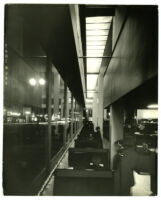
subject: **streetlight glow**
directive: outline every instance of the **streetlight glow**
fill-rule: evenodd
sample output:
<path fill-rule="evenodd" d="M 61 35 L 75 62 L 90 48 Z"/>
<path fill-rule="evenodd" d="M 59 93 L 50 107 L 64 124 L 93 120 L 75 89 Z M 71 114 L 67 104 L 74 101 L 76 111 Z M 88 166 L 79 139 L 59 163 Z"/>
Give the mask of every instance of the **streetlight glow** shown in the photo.
<path fill-rule="evenodd" d="M 45 80 L 41 78 L 40 80 L 39 78 L 39 84 L 41 85 L 45 85 Z"/>
<path fill-rule="evenodd" d="M 33 86 L 37 85 L 36 84 L 36 80 L 34 78 L 30 78 L 32 79 L 29 79 L 29 84 Z"/>

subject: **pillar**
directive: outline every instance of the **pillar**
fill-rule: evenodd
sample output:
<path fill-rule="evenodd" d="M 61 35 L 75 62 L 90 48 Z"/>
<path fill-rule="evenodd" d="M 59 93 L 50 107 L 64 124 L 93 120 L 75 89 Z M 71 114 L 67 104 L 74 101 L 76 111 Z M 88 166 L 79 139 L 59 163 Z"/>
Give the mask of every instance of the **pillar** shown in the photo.
<path fill-rule="evenodd" d="M 104 111 L 103 104 L 103 74 L 99 74 L 98 78 L 97 87 L 97 92 L 94 93 L 93 104 L 93 119 L 94 127 L 97 128 L 95 127 L 99 126 L 101 131 L 102 136 L 103 138 L 103 109 Z"/>
<path fill-rule="evenodd" d="M 52 62 L 50 57 L 46 58 L 48 59 L 47 66 L 47 105 L 48 121 L 47 131 L 46 140 L 46 170 L 48 174 L 50 171 L 50 167 L 51 151 L 51 122 L 52 106 Z"/>
<path fill-rule="evenodd" d="M 73 128 L 74 114 L 74 107 L 73 103 L 74 105 L 73 96 L 71 93 L 71 124 L 70 137 L 72 137 L 73 133 Z"/>
<path fill-rule="evenodd" d="M 111 170 L 113 167 L 113 159 L 116 153 L 116 151 L 114 143 L 118 140 L 124 139 L 123 138 L 123 129 L 124 115 L 123 108 L 121 104 L 122 103 L 117 102 L 113 103 L 110 107 L 110 133 L 109 137 L 110 145 L 110 156 Z"/>
<path fill-rule="evenodd" d="M 56 117 L 55 120 L 56 128 L 55 132 L 56 130 L 56 134 L 58 134 L 58 128 L 57 123 L 59 111 L 59 99 L 60 93 L 59 95 L 60 91 L 60 76 L 56 69 L 54 68 L 53 67 L 54 77 L 54 84 L 53 91 L 54 107 L 54 117 Z"/>

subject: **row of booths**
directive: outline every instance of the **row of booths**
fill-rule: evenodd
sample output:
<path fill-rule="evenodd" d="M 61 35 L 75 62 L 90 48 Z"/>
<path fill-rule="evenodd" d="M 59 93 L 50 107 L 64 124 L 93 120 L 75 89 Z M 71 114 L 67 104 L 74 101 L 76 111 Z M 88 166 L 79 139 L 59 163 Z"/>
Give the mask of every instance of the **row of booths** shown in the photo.
<path fill-rule="evenodd" d="M 99 132 L 99 128 L 95 131 L 94 131 L 92 122 L 88 122 L 83 128 L 77 138 L 74 142 L 74 148 L 69 148 L 68 153 L 68 168 L 64 169 L 56 169 L 54 173 L 54 195 L 59 196 L 110 196 L 114 195 L 113 184 L 114 184 L 113 180 L 113 173 L 110 169 L 109 149 L 103 149 L 100 131 Z"/>

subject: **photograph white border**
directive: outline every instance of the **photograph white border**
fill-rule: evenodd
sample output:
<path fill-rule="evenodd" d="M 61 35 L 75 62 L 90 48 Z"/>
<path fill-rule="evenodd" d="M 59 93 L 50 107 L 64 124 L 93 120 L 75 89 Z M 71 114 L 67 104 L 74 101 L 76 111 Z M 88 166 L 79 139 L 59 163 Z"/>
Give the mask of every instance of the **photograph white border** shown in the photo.
<path fill-rule="evenodd" d="M 105 0 L 65 0 L 67 1 L 59 0 L 45 0 L 13 0 L 0 0 L 0 91 L 1 95 L 0 102 L 0 114 L 1 112 L 0 119 L 0 149 L 1 147 L 0 156 L 0 162 L 1 160 L 0 169 L 0 180 L 1 184 L 0 191 L 0 199 L 29 199 L 27 198 L 34 199 L 50 199 L 54 198 L 55 200 L 60 199 L 66 199 L 64 200 L 73 199 L 86 199 L 91 200 L 100 199 L 109 199 L 128 198 L 129 200 L 129 197 L 107 197 L 109 196 L 103 197 L 70 197 L 42 196 L 24 196 L 26 197 L 18 196 L 5 196 L 3 195 L 2 182 L 2 164 L 3 142 L 2 144 L 3 138 L 3 81 L 4 51 L 4 8 L 5 4 L 94 4 L 121 5 L 158 5 L 159 9 L 157 10 L 160 11 L 160 1 L 158 0 L 133 0 L 129 1 L 125 0 L 111 0 L 113 1 Z M 133 200 L 138 199 L 142 199 L 146 198 L 151 199 L 157 199 L 161 197 L 161 190 L 159 187 L 161 187 L 161 172 L 160 167 L 158 167 L 158 196 L 146 197 L 133 197 L 132 196 Z M 158 133 L 159 131 L 158 144 L 160 144 L 161 144 L 160 133 L 160 118 L 161 114 L 160 105 L 160 91 L 159 93 L 159 128 Z M 158 166 L 161 166 L 161 162 L 160 153 L 161 147 L 158 145 Z M 159 39 L 160 37 L 160 29 L 161 25 L 160 12 L 159 13 Z M 159 53 L 158 58 L 159 58 L 161 57 L 160 52 L 160 38 L 159 41 Z M 160 77 L 160 63 L 160 59 L 159 60 L 159 77 Z M 160 90 L 160 82 L 160 78 L 159 78 L 159 92 Z"/>

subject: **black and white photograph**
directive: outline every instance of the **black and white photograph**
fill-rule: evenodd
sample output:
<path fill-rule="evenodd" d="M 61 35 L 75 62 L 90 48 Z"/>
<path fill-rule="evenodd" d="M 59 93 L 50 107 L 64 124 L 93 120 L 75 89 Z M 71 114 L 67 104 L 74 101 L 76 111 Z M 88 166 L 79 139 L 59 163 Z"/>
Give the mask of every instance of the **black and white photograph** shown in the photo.
<path fill-rule="evenodd" d="M 158 197 L 159 188 L 158 141 L 159 102 L 158 98 L 159 94 L 159 53 L 159 4 L 116 4 L 112 2 L 86 1 L 75 3 L 69 1 L 61 3 L 53 1 L 48 2 L 4 1 L 1 7 L 3 11 L 3 39 L 1 49 L 3 49 L 2 66 L 2 90 L 1 94 L 2 108 L 2 121 L 1 126 L 2 132 L 1 187 L 2 197 L 15 196 L 46 196 L 72 197 L 133 197 Z"/>

